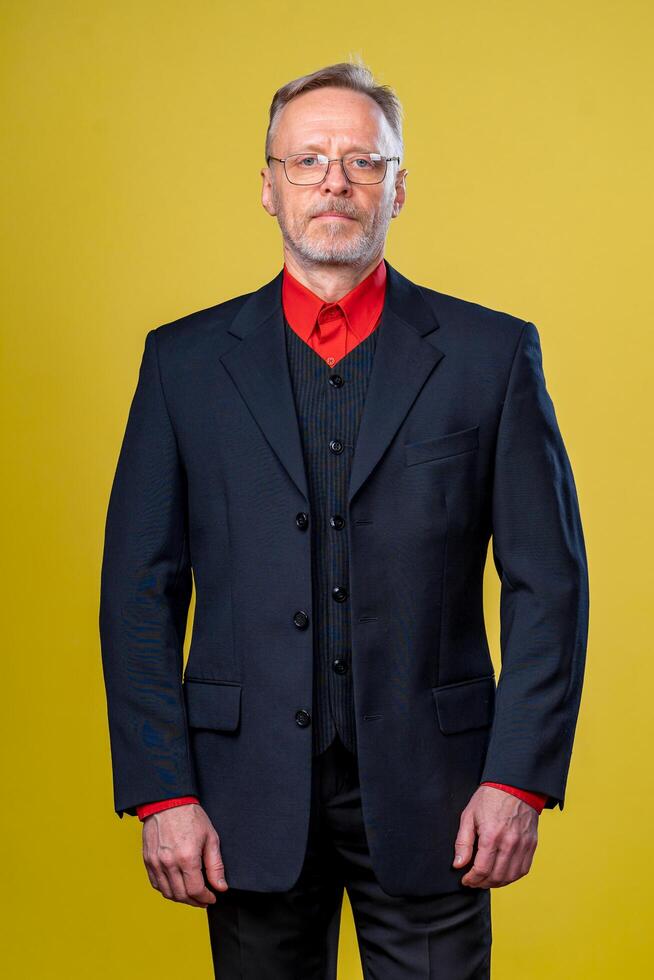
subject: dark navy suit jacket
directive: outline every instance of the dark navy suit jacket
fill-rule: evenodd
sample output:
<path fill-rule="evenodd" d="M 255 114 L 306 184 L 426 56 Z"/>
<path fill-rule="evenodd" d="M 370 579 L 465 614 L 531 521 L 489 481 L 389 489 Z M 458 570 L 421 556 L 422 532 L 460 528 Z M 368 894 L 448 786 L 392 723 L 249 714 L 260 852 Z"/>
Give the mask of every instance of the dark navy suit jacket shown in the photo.
<path fill-rule="evenodd" d="M 362 805 L 371 859 L 381 885 L 391 895 L 419 896 L 459 890 L 464 872 L 450 866 L 460 814 L 482 779 L 549 794 L 548 807 L 563 806 L 583 682 L 589 613 L 587 562 L 574 479 L 543 373 L 539 335 L 533 323 L 413 283 L 387 263 L 387 291 L 373 367 L 352 462 L 346 517 L 349 546 L 353 681 Z M 115 811 L 134 814 L 137 804 L 173 796 L 197 794 L 217 830 L 230 886 L 260 891 L 285 891 L 295 883 L 304 860 L 310 808 L 311 725 L 298 725 L 298 712 L 312 710 L 313 629 L 298 629 L 293 618 L 299 610 L 313 618 L 310 537 L 295 520 L 300 512 L 310 513 L 307 481 L 285 349 L 280 273 L 262 288 L 149 331 L 109 501 L 102 564 L 100 631 L 112 756 Z M 495 677 L 484 624 L 482 584 L 489 543 L 501 584 L 501 672 Z M 193 580 L 196 600 L 190 655 L 184 671 L 183 644 Z"/>

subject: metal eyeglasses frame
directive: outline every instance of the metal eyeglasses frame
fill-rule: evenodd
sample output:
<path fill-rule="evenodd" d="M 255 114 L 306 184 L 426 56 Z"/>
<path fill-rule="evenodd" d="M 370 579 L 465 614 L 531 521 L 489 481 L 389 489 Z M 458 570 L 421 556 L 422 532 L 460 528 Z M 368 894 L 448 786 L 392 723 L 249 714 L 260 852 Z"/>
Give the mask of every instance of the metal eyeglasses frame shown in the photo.
<path fill-rule="evenodd" d="M 290 154 L 287 158 L 279 158 L 269 155 L 266 159 L 267 164 L 271 159 L 282 163 L 284 168 L 284 172 L 287 179 L 293 186 L 316 186 L 320 184 L 327 178 L 329 171 L 329 166 L 331 162 L 339 162 L 346 180 L 351 183 L 355 183 L 361 185 L 375 185 L 384 182 L 388 169 L 388 162 L 395 160 L 399 165 L 400 160 L 400 156 L 385 157 L 380 154 L 375 154 L 385 161 L 385 168 L 383 176 L 379 180 L 371 181 L 364 181 L 352 180 L 345 170 L 344 162 L 344 156 L 338 158 L 327 158 L 327 170 L 321 180 L 302 183 L 295 182 L 290 179 L 286 170 L 286 161 L 292 157 L 307 155 L 308 156 L 325 156 L 322 154 L 307 151 L 294 154 Z M 344 155 L 346 156 L 356 156 L 356 152 Z M 371 155 L 373 151 L 367 151 Z"/>

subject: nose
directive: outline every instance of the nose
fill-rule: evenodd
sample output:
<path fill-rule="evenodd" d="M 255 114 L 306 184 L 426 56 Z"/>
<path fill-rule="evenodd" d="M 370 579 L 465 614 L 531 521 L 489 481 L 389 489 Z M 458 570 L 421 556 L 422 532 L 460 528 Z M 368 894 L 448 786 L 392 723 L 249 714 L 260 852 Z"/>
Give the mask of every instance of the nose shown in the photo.
<path fill-rule="evenodd" d="M 321 194 L 329 193 L 342 195 L 351 193 L 352 187 L 345 174 L 341 161 L 337 160 L 331 160 L 328 164 L 328 171 L 320 186 Z"/>

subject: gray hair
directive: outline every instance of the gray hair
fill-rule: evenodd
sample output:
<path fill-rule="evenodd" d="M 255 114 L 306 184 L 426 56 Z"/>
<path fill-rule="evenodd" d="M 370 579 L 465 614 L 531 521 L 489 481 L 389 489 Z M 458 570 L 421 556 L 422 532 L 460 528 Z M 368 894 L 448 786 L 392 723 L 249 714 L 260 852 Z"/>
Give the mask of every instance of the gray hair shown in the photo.
<path fill-rule="evenodd" d="M 334 87 L 354 90 L 368 95 L 379 105 L 390 126 L 394 139 L 396 155 L 403 156 L 402 116 L 402 106 L 396 94 L 389 86 L 377 83 L 370 69 L 362 63 L 340 62 L 323 68 L 290 81 L 276 91 L 269 109 L 269 122 L 266 134 L 265 147 L 266 161 L 271 153 L 271 148 L 281 111 L 292 99 L 305 92 L 325 87 Z"/>

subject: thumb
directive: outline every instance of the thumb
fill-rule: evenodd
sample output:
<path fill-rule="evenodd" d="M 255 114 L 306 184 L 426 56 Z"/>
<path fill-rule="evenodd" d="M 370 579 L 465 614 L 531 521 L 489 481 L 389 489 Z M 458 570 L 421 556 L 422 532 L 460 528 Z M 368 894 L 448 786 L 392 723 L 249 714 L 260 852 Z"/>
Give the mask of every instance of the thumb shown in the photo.
<path fill-rule="evenodd" d="M 457 867 L 461 867 L 468 863 L 471 859 L 475 840 L 475 827 L 473 815 L 470 811 L 463 811 L 461 818 L 457 835 L 454 846 L 455 854 L 453 865 Z"/>
<path fill-rule="evenodd" d="M 223 890 L 228 886 L 225 877 L 224 866 L 220 849 L 218 836 L 212 834 L 207 837 L 202 853 L 202 857 L 207 879 L 214 888 Z"/>

